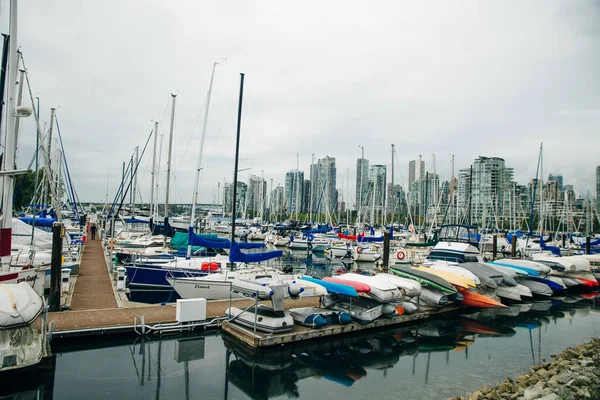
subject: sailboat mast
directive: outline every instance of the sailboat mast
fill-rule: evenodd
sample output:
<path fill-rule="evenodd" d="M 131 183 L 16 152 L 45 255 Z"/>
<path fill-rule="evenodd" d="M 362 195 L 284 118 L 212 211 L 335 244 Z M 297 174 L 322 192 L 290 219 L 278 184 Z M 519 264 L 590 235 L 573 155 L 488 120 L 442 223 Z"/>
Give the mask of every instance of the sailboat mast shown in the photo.
<path fill-rule="evenodd" d="M 296 193 L 295 206 L 296 216 L 296 220 L 299 220 L 299 187 L 300 189 L 299 182 L 299 154 L 297 154 L 297 166 L 295 175 Z"/>
<path fill-rule="evenodd" d="M 168 151 L 167 167 L 167 171 L 165 193 L 164 225 L 163 232 L 163 247 L 166 247 L 166 242 L 169 210 L 169 197 L 170 181 L 172 150 L 172 146 L 174 126 L 175 109 L 176 99 L 177 95 L 171 93 L 172 99 L 172 107 L 170 123 L 170 129 Z"/>
<path fill-rule="evenodd" d="M 391 164 L 391 189 L 390 196 L 388 202 L 388 206 L 389 206 L 391 202 L 391 220 L 392 230 L 393 228 L 395 209 L 395 205 L 394 182 L 394 163 L 395 145 L 391 143 L 391 159 L 392 157 Z"/>
<path fill-rule="evenodd" d="M 4 158 L 5 170 L 13 170 L 14 166 L 16 141 L 15 132 L 16 118 L 14 115 L 16 108 L 15 102 L 17 73 L 18 65 L 17 42 L 17 0 L 11 0 L 10 5 L 10 27 L 9 50 L 8 87 L 7 105 L 6 136 Z M 2 264 L 8 264 L 8 259 L 4 258 L 11 255 L 13 192 L 13 187 L 14 175 L 5 175 L 3 178 L 3 200 L 2 207 L 3 217 L 0 232 L 0 257 L 2 257 Z"/>
<path fill-rule="evenodd" d="M 233 187 L 232 208 L 232 220 L 231 241 L 233 245 L 235 234 L 235 224 L 236 212 L 237 186 L 238 168 L 239 150 L 240 134 L 241 126 L 242 104 L 243 96 L 244 78 L 245 74 L 240 72 L 240 87 L 238 109 L 237 123 L 236 144 L 235 154 L 234 173 Z"/>
<path fill-rule="evenodd" d="M 135 162 L 133 171 L 135 171 L 133 184 L 132 193 L 132 217 L 136 218 L 135 217 L 136 194 L 137 180 L 137 168 L 139 161 L 139 146 L 135 146 Z"/>
<path fill-rule="evenodd" d="M 364 148 L 363 146 L 359 146 L 361 149 L 361 157 L 360 174 L 361 174 L 359 186 L 359 194 L 358 199 L 359 199 L 357 207 L 358 208 L 357 213 L 357 221 L 356 219 L 357 224 L 357 226 L 360 220 L 360 216 L 363 203 L 363 197 L 362 199 L 363 189 L 362 191 L 365 170 L 364 167 Z"/>
<path fill-rule="evenodd" d="M 196 205 L 198 201 L 199 179 L 202 166 L 202 161 L 203 149 L 205 140 L 207 123 L 208 114 L 214 79 L 215 70 L 218 63 L 214 61 L 213 65 L 209 87 L 207 94 L 205 107 L 204 110 L 204 116 L 202 134 L 201 138 L 195 179 L 194 188 L 194 192 L 191 212 L 190 225 L 193 231 L 195 224 L 195 219 Z M 187 257 L 190 257 L 191 253 L 191 244 L 188 243 L 187 253 Z"/>
<path fill-rule="evenodd" d="M 157 142 L 158 132 L 158 122 L 154 122 L 154 139 L 153 154 L 152 163 L 151 180 L 150 203 L 150 217 L 152 218 L 154 215 L 154 191 L 155 183 L 156 161 Z"/>

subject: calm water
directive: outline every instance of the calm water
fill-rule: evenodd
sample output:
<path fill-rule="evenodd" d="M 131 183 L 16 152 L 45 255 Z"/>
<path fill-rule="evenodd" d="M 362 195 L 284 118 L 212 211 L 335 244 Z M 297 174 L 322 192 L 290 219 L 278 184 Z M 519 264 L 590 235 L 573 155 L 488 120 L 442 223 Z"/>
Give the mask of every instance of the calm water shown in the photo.
<path fill-rule="evenodd" d="M 326 398 L 363 399 L 440 399 L 463 394 L 477 389 L 483 384 L 495 384 L 507 377 L 513 377 L 526 371 L 530 366 L 550 359 L 550 354 L 600 335 L 600 300 L 587 300 L 548 309 L 549 303 L 537 303 L 532 309 L 540 310 L 521 313 L 514 307 L 502 314 L 483 312 L 401 328 L 330 340 L 323 340 L 280 349 L 253 353 L 232 340 L 228 335 L 215 332 L 193 336 L 181 336 L 141 338 L 129 337 L 61 341 L 53 344 L 55 357 L 46 372 L 28 373 L 11 380 L 11 389 L 5 381 L 0 387 L 0 395 L 12 393 L 17 398 L 95 399 L 100 398 L 139 399 L 281 399 L 295 398 L 316 399 Z"/>

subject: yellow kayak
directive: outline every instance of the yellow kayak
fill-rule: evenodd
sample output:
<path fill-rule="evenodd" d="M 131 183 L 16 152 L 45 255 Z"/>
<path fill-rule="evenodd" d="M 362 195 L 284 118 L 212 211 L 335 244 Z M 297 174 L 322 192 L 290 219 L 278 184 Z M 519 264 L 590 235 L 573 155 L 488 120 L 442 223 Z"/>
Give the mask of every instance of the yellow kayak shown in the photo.
<path fill-rule="evenodd" d="M 415 268 L 415 269 L 431 273 L 447 281 L 452 285 L 467 289 L 471 287 L 476 287 L 475 283 L 472 279 L 461 276 L 450 272 L 439 270 L 434 269 L 422 266 Z"/>

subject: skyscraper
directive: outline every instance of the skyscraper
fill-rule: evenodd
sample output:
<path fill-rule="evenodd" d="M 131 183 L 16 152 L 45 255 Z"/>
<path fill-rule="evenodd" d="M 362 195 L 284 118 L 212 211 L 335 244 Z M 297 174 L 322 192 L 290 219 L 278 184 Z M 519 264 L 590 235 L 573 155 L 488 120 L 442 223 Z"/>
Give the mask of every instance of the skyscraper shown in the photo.
<path fill-rule="evenodd" d="M 598 208 L 600 208 L 600 166 L 597 166 L 596 171 L 596 196 Z"/>
<path fill-rule="evenodd" d="M 236 203 L 236 217 L 243 216 L 244 207 L 246 200 L 247 185 L 243 182 L 237 182 Z M 223 204 L 223 211 L 225 215 L 231 215 L 233 203 L 232 204 L 233 192 L 233 183 L 227 183 L 227 181 L 224 185 Z"/>
<path fill-rule="evenodd" d="M 356 180 L 356 209 L 358 210 L 365 206 L 368 202 L 369 182 L 369 160 L 361 158 L 357 159 Z"/>
<path fill-rule="evenodd" d="M 265 201 L 266 191 L 266 184 L 265 180 L 260 177 L 255 175 L 251 175 L 249 179 L 248 189 L 246 195 L 247 200 L 246 205 L 246 216 L 249 218 L 253 218 L 265 215 L 264 214 Z"/>
<path fill-rule="evenodd" d="M 312 196 L 317 198 L 317 205 L 320 201 L 319 213 L 332 213 L 336 210 L 337 204 L 336 173 L 336 162 L 334 157 L 325 156 L 327 157 L 318 160 L 317 167 L 318 168 L 317 175 L 316 193 Z"/>
<path fill-rule="evenodd" d="M 549 174 L 549 176 L 548 181 L 552 181 L 557 182 L 558 186 L 558 190 L 562 191 L 563 187 L 563 176 L 560 174 Z"/>
<path fill-rule="evenodd" d="M 286 173 L 285 182 L 285 207 L 289 215 L 293 214 L 296 216 L 302 212 L 302 201 L 304 194 L 304 172 L 302 171 L 293 170 Z"/>

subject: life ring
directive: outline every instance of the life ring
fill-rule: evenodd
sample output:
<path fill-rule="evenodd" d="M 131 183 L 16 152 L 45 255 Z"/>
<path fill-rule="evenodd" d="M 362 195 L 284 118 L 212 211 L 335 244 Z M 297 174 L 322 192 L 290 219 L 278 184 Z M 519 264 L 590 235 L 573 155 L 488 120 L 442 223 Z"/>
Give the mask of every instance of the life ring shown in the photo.
<path fill-rule="evenodd" d="M 363 252 L 363 248 L 360 246 L 359 245 L 356 249 L 356 251 L 359 255 L 360 254 Z"/>
<path fill-rule="evenodd" d="M 276 236 L 276 241 L 279 241 L 280 239 L 280 237 L 278 236 Z"/>
<path fill-rule="evenodd" d="M 108 249 L 113 250 L 115 246 L 115 241 L 114 239 L 110 239 L 108 242 L 108 246 L 107 244 Z"/>
<path fill-rule="evenodd" d="M 402 251 L 398 251 L 396 255 L 397 259 L 399 260 L 403 260 L 405 257 L 405 253 Z"/>

